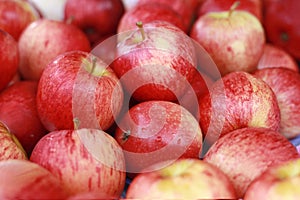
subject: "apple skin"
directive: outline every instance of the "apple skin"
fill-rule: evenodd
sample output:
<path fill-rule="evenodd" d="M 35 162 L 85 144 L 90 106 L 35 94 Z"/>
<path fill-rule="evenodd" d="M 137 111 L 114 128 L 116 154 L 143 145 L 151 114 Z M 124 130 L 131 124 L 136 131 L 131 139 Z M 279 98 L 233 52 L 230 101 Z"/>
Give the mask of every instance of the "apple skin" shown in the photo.
<path fill-rule="evenodd" d="M 2 55 L 0 58 L 0 66 L 1 64 L 0 71 L 0 91 L 1 91 L 6 88 L 9 83 L 17 73 L 18 70 L 19 60 L 18 44 L 14 38 L 8 33 L 6 31 L 0 30 L 0 51 Z"/>
<path fill-rule="evenodd" d="M 235 191 L 232 184 L 227 176 L 220 170 L 214 166 L 208 163 L 198 159 L 180 159 L 161 169 L 148 172 L 149 173 L 143 173 L 134 178 L 129 186 L 126 194 L 126 198 L 131 199 L 236 199 Z"/>
<path fill-rule="evenodd" d="M 71 23 L 77 26 L 82 30 L 83 30 L 88 37 L 90 41 L 92 46 L 97 43 L 101 40 L 103 36 L 111 35 L 116 33 L 119 22 L 125 11 L 124 7 L 121 0 L 90 0 L 88 1 L 84 0 L 67 0 L 65 5 L 64 12 L 64 20 L 68 20 L 69 18 L 73 18 Z"/>
<path fill-rule="evenodd" d="M 235 130 L 218 139 L 211 147 L 208 151 L 203 160 L 214 165 L 223 171 L 229 177 L 235 188 L 239 198 L 243 198 L 247 188 L 251 182 L 265 171 L 269 167 L 292 159 L 299 158 L 299 155 L 295 147 L 291 142 L 278 132 L 267 128 L 258 127 L 260 128 L 247 127 Z"/>
<path fill-rule="evenodd" d="M 27 160 L 27 155 L 22 146 L 19 142 L 17 138 L 11 133 L 5 124 L 1 121 L 0 122 L 0 144 L 1 142 L 0 149 L 0 161 L 4 160 L 13 159 L 22 159 Z"/>
<path fill-rule="evenodd" d="M 74 195 L 87 192 L 101 192 L 109 196 L 120 196 L 124 188 L 126 176 L 124 155 L 121 148 L 112 136 L 98 129 L 80 129 L 76 130 L 67 130 L 53 131 L 46 135 L 38 142 L 31 155 L 30 160 L 42 166 L 51 172 L 56 177 L 61 180 L 63 185 L 70 195 Z"/>
<path fill-rule="evenodd" d="M 249 186 L 246 192 L 244 199 L 247 200 L 256 200 L 260 199 L 269 200 L 283 200 L 281 199 L 290 200 L 295 200 L 299 199 L 300 194 L 299 190 L 300 186 L 300 158 L 282 163 L 276 166 L 273 166 L 268 169 L 261 175 L 252 182 Z"/>
<path fill-rule="evenodd" d="M 280 111 L 281 119 L 280 124 L 280 128 L 279 132 L 283 135 L 289 139 L 291 139 L 299 135 L 300 135 L 300 127 L 299 123 L 300 119 L 300 74 L 292 70 L 282 67 L 277 67 L 275 68 L 267 68 L 255 71 L 253 75 L 267 83 L 273 91 L 275 93 Z"/>
<path fill-rule="evenodd" d="M 39 14 L 35 7 L 32 6 L 29 2 L 22 0 L 3 0 L 1 1 L 0 2 L 0 29 L 1 29 L 7 32 L 17 41 L 18 41 L 20 36 L 26 27 L 31 23 L 36 20 L 40 18 Z"/>
<path fill-rule="evenodd" d="M 259 20 L 249 12 L 240 10 L 228 10 L 230 11 L 209 12 L 198 18 L 193 25 L 190 36 L 204 48 L 212 58 L 216 64 L 222 76 L 223 75 L 235 71 L 242 71 L 251 72 L 255 70 L 262 54 L 265 43 L 265 35 L 263 27 Z"/>
<path fill-rule="evenodd" d="M 196 71 L 196 56 L 192 40 L 181 30 L 177 27 L 167 22 L 161 21 L 156 21 L 150 23 L 144 24 L 143 28 L 145 39 L 142 38 L 141 32 L 138 28 L 130 32 L 118 35 L 117 52 L 116 58 L 110 65 L 120 79 L 125 89 L 138 101 L 159 100 L 176 101 L 186 90 Z"/>
<path fill-rule="evenodd" d="M 257 66 L 257 69 L 269 68 L 274 67 L 283 67 L 299 72 L 299 68 L 297 63 L 295 59 L 287 52 L 285 50 L 278 46 L 276 46 L 270 43 L 266 43 L 265 48 L 264 46 L 264 51 L 261 57 Z"/>
<path fill-rule="evenodd" d="M 37 110 L 42 123 L 48 131 L 67 129 L 74 129 L 74 120 L 78 121 L 77 128 L 98 128 L 102 130 L 108 129 L 113 123 L 115 118 L 117 118 L 123 103 L 123 90 L 118 78 L 110 67 L 100 59 L 87 52 L 75 50 L 67 52 L 56 57 L 45 69 L 40 79 L 37 94 Z M 91 72 L 94 58 L 95 60 L 94 71 Z"/>
<path fill-rule="evenodd" d="M 39 165 L 34 163 L 27 160 L 21 160 L 12 159 L 10 160 L 0 161 L 0 175 L 3 181 L 0 182 L 0 199 L 35 199 L 39 200 L 44 199 L 66 199 L 69 195 L 64 189 L 61 185 L 61 182 L 48 171 Z"/>
<path fill-rule="evenodd" d="M 235 0 L 205 0 L 201 5 L 198 10 L 198 17 L 202 16 L 204 14 L 209 12 L 224 11 L 229 10 L 232 5 L 237 1 Z M 242 10 L 247 11 L 254 15 L 256 17 L 262 22 L 263 20 L 263 0 L 243 0 L 238 2 L 240 3 L 236 9 L 237 10 Z"/>
<path fill-rule="evenodd" d="M 22 145 L 28 155 L 30 155 L 34 147 L 40 138 L 42 138 L 47 132 L 45 128 L 41 122 L 37 111 L 36 96 L 38 83 L 35 81 L 24 81 L 22 80 L 12 85 L 3 91 L 0 95 L 0 120 L 4 122 L 7 126 L 12 134 L 16 136 Z"/>
<path fill-rule="evenodd" d="M 127 172 L 134 174 L 138 174 L 146 168 L 154 164 L 167 160 L 173 161 L 179 158 L 199 158 L 202 146 L 202 134 L 199 124 L 193 115 L 184 108 L 176 103 L 165 101 L 145 101 L 134 106 L 121 118 L 115 133 L 114 137 L 124 151 L 125 158 L 126 162 Z"/>
<path fill-rule="evenodd" d="M 199 114 L 200 124 L 202 131 L 206 138 L 205 139 L 208 143 L 212 143 L 220 137 L 222 137 L 231 131 L 239 128 L 250 127 L 265 127 L 279 132 L 280 124 L 280 111 L 276 96 L 268 84 L 261 80 L 246 72 L 231 72 L 215 82 L 210 89 L 210 93 L 208 93 L 201 98 L 199 104 Z"/>
<path fill-rule="evenodd" d="M 155 21 L 159 20 L 168 22 L 174 25 L 179 28 L 183 31 L 187 33 L 188 29 L 185 25 L 183 19 L 178 13 L 168 6 L 156 3 L 150 4 L 152 3 L 148 3 L 137 6 L 136 6 L 130 10 L 124 13 L 121 19 L 120 20 L 118 27 L 117 32 L 120 33 L 131 30 L 136 28 L 136 23 L 140 21 L 144 23 L 144 24 Z"/>
<path fill-rule="evenodd" d="M 38 81 L 44 69 L 47 65 L 50 62 L 57 56 L 65 52 L 73 50 L 79 50 L 89 52 L 91 48 L 89 41 L 86 35 L 77 27 L 73 25 L 62 22 L 48 19 L 44 18 L 35 21 L 28 25 L 20 37 L 19 42 L 19 47 L 20 61 L 19 70 L 23 79 L 28 80 L 33 80 Z"/>

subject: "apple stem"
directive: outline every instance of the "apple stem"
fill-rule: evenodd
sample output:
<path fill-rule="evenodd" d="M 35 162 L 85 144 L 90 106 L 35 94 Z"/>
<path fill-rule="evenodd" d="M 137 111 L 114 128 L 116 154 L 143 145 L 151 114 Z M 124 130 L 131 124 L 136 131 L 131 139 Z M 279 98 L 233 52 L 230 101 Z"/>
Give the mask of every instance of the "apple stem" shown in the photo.
<path fill-rule="evenodd" d="M 97 60 L 94 56 L 92 59 L 92 64 L 91 73 L 93 73 L 96 67 L 96 64 Z"/>
<path fill-rule="evenodd" d="M 73 120 L 74 126 L 74 130 L 78 130 L 79 128 L 80 122 L 78 118 L 74 118 Z"/>
<path fill-rule="evenodd" d="M 136 23 L 136 25 L 139 29 L 141 33 L 142 39 L 143 40 L 145 40 L 145 34 L 143 26 L 143 23 L 140 21 Z"/>
<path fill-rule="evenodd" d="M 236 8 L 240 5 L 240 1 L 235 1 L 230 8 L 229 13 L 229 18 L 235 9 L 236 11 Z"/>

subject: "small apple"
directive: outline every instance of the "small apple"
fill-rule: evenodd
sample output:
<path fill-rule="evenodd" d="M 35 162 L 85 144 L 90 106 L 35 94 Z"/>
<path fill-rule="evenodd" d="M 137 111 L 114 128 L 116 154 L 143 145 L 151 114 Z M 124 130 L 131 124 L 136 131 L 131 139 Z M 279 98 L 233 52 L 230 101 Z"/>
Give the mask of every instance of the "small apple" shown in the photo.
<path fill-rule="evenodd" d="M 200 44 L 209 53 L 216 64 L 222 76 L 223 75 L 235 71 L 242 71 L 251 72 L 255 70 L 262 54 L 265 41 L 265 35 L 263 27 L 260 21 L 252 14 L 246 11 L 236 10 L 236 3 L 231 6 L 230 10 L 224 11 L 208 12 L 197 19 L 193 25 L 190 36 Z"/>
<path fill-rule="evenodd" d="M 0 91 L 1 91 L 7 87 L 10 82 L 14 77 L 17 74 L 19 62 L 19 59 L 18 44 L 14 38 L 8 33 L 6 31 L 0 30 L 0 50 L 1 54 L 0 59 Z"/>
<path fill-rule="evenodd" d="M 7 32 L 17 41 L 18 41 L 20 36 L 26 27 L 31 23 L 36 20 L 40 18 L 40 16 L 37 9 L 34 7 L 28 2 L 24 0 L 1 0 L 0 3 L 0 29 L 1 29 Z"/>
<path fill-rule="evenodd" d="M 266 43 L 265 48 L 264 46 L 264 51 L 261 57 L 257 66 L 257 69 L 260 69 L 274 67 L 283 67 L 288 68 L 297 72 L 299 72 L 299 67 L 295 59 L 288 53 L 285 50 L 278 46 L 276 46 L 270 43 Z"/>
<path fill-rule="evenodd" d="M 220 170 L 214 166 L 208 163 L 198 159 L 180 159 L 163 168 L 158 169 L 145 173 L 140 174 L 136 177 L 133 180 L 129 186 L 126 194 L 126 198 L 131 199 L 236 199 L 236 196 L 234 188 L 228 177 Z"/>
<path fill-rule="evenodd" d="M 124 155 L 121 148 L 113 138 L 105 132 L 98 129 L 78 129 L 76 130 L 67 130 L 53 131 L 43 137 L 36 145 L 31 155 L 30 160 L 49 170 L 54 176 L 61 180 L 64 187 L 70 195 L 75 195 L 88 192 L 98 192 L 112 197 L 116 196 L 119 197 L 124 189 L 126 174 Z"/>
<path fill-rule="evenodd" d="M 115 118 L 117 118 L 123 103 L 123 90 L 119 80 L 112 69 L 100 59 L 92 54 L 82 51 L 75 50 L 67 52 L 56 57 L 45 69 L 39 81 L 37 95 L 37 110 L 42 123 L 48 131 L 67 129 L 74 129 L 74 119 L 79 121 L 78 128 L 98 128 L 104 130 L 108 129 L 113 123 Z"/>
<path fill-rule="evenodd" d="M 276 96 L 268 84 L 261 80 L 246 72 L 231 72 L 215 82 L 210 88 L 210 92 L 204 95 L 199 101 L 199 122 L 205 137 L 205 142 L 212 143 L 219 138 L 236 129 L 247 127 L 265 127 L 279 132 L 280 124 L 280 111 Z"/>
<path fill-rule="evenodd" d="M 36 100 L 36 96 L 38 83 L 35 81 L 24 81 L 22 80 L 10 86 L 0 93 L 0 120 L 4 122 L 7 126 L 12 134 L 16 136 L 24 148 L 27 154 L 29 155 L 36 144 L 41 137 L 44 136 L 47 132 L 40 120 L 37 110 Z"/>
<path fill-rule="evenodd" d="M 184 32 L 177 27 L 167 22 L 161 21 L 156 21 L 146 24 L 138 23 L 136 29 L 131 32 L 127 32 L 124 34 L 119 34 L 118 38 L 116 58 L 110 65 L 116 73 L 125 88 L 137 101 L 158 100 L 176 101 L 184 94 L 196 71 L 196 56 L 193 42 Z"/>
<path fill-rule="evenodd" d="M 271 166 L 285 162 L 292 159 L 299 158 L 299 155 L 295 147 L 291 143 L 291 142 L 278 132 L 267 128 L 256 128 L 248 127 L 234 130 L 220 138 L 213 144 L 205 156 L 203 160 L 214 165 L 224 172 L 230 179 L 234 186 L 238 196 L 238 198 L 243 198 L 249 184 Z"/>
<path fill-rule="evenodd" d="M 139 6 L 136 6 L 130 10 L 124 13 L 119 23 L 117 32 L 120 33 L 132 30 L 136 28 L 136 23 L 140 21 L 144 23 L 144 24 L 158 20 L 168 22 L 174 25 L 182 30 L 183 31 L 187 33 L 188 29 L 185 24 L 183 18 L 175 11 L 170 7 L 162 4 L 154 3 L 147 3 Z"/>
<path fill-rule="evenodd" d="M 28 25 L 20 37 L 19 42 L 20 63 L 19 70 L 23 79 L 28 80 L 39 80 L 40 77 L 44 69 L 50 61 L 51 61 L 57 56 L 65 52 L 73 50 L 79 50 L 89 52 L 91 49 L 90 44 L 86 35 L 77 27 L 73 25 L 64 22 L 47 19 L 43 18 L 35 21 Z"/>
<path fill-rule="evenodd" d="M 22 146 L 18 140 L 9 130 L 5 124 L 1 121 L 0 122 L 0 144 L 1 142 L 0 149 L 0 161 L 4 160 L 13 159 L 27 159 L 27 155 Z"/>
<path fill-rule="evenodd" d="M 283 135 L 289 139 L 291 139 L 299 135 L 300 135 L 300 123 L 299 125 L 300 117 L 300 74 L 292 70 L 282 67 L 276 67 L 272 68 L 268 68 L 257 70 L 253 74 L 255 77 L 260 79 L 267 83 L 273 91 L 275 93 L 278 104 L 280 111 L 281 120 L 280 121 L 280 128 L 279 132 Z"/>
<path fill-rule="evenodd" d="M 25 160 L 9 159 L 11 160 L 0 161 L 0 175 L 1 179 L 0 184 L 0 199 L 34 199 L 38 200 L 45 199 L 66 199 L 69 195 L 62 186 L 60 181 L 53 175 L 49 171 L 35 163 Z"/>
<path fill-rule="evenodd" d="M 300 160 L 299 158 L 274 166 L 270 167 L 261 175 L 252 182 L 249 186 L 245 194 L 244 200 L 255 200 L 259 199 L 280 200 L 284 199 L 285 200 L 298 200 L 300 195 L 300 190 L 299 192 L 300 184 Z"/>
<path fill-rule="evenodd" d="M 92 45 L 96 44 L 105 36 L 111 35 L 116 33 L 119 22 L 124 13 L 124 7 L 121 0 L 88 0 L 90 1 L 82 0 L 67 0 L 64 9 L 64 20 L 72 19 L 71 23 L 77 26 L 82 30 L 83 30 L 88 37 Z"/>
<path fill-rule="evenodd" d="M 167 160 L 171 162 L 180 158 L 199 158 L 202 147 L 202 133 L 198 122 L 193 115 L 181 106 L 175 103 L 167 101 L 145 101 L 134 106 L 121 118 L 114 136 L 116 140 L 120 145 L 124 152 L 126 163 L 127 172 L 138 174 L 146 168 L 154 164 Z"/>

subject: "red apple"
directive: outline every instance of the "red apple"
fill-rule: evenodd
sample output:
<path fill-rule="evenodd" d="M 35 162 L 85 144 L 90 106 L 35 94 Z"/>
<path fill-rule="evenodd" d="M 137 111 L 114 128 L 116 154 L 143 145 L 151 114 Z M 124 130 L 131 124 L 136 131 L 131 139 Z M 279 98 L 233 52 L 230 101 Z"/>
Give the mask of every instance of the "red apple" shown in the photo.
<path fill-rule="evenodd" d="M 119 196 L 109 196 L 106 194 L 100 191 L 101 192 L 97 191 L 99 192 L 92 191 L 94 192 L 86 192 L 80 193 L 73 195 L 72 195 L 68 198 L 65 200 L 95 200 L 99 199 L 97 200 L 105 199 L 109 200 L 110 199 L 117 199 L 121 197 Z"/>
<path fill-rule="evenodd" d="M 123 89 L 117 77 L 111 68 L 105 63 L 92 54 L 81 51 L 70 51 L 58 56 L 51 62 L 46 67 L 40 79 L 37 94 L 37 107 L 39 116 L 46 129 L 50 131 L 65 129 L 74 129 L 74 120 L 79 121 L 78 128 L 98 128 L 104 130 L 109 128 L 117 117 L 121 109 L 123 102 Z"/>
<path fill-rule="evenodd" d="M 131 30 L 136 28 L 136 23 L 140 21 L 144 23 L 144 24 L 155 21 L 159 20 L 168 22 L 174 25 L 179 28 L 185 32 L 187 32 L 188 28 L 185 24 L 183 19 L 178 13 L 168 6 L 156 3 L 148 3 L 137 6 L 136 6 L 132 9 L 124 13 L 119 23 L 117 32 L 120 33 Z"/>
<path fill-rule="evenodd" d="M 299 68 L 297 63 L 295 59 L 288 53 L 285 50 L 278 46 L 276 46 L 270 43 L 267 43 L 264 48 L 264 51 L 261 57 L 257 66 L 257 69 L 269 68 L 274 67 L 281 67 L 288 68 L 297 72 L 299 72 Z"/>
<path fill-rule="evenodd" d="M 6 88 L 9 83 L 14 77 L 17 73 L 19 62 L 18 44 L 14 38 L 8 33 L 6 31 L 0 30 L 0 50 L 1 54 L 0 61 L 0 91 L 1 91 L 5 88 Z"/>
<path fill-rule="evenodd" d="M 245 195 L 244 200 L 270 199 L 275 200 L 298 200 L 300 195 L 299 189 L 300 187 L 300 159 L 297 159 L 289 161 L 280 164 L 276 166 L 269 167 L 266 171 L 252 182 L 248 188 Z"/>
<path fill-rule="evenodd" d="M 255 77 L 261 79 L 269 85 L 274 92 L 276 96 L 280 111 L 281 118 L 280 125 L 280 133 L 289 139 L 293 138 L 300 135 L 300 123 L 299 125 L 300 117 L 300 75 L 299 73 L 289 69 L 281 67 L 276 68 L 267 68 L 255 71 L 254 74 Z"/>
<path fill-rule="evenodd" d="M 37 111 L 36 96 L 38 83 L 35 81 L 19 81 L 9 87 L 0 94 L 0 120 L 4 122 L 8 127 L 11 133 L 13 133 L 18 139 L 24 148 L 28 155 L 29 155 L 36 144 L 40 138 L 46 134 L 47 132 L 41 122 Z"/>
<path fill-rule="evenodd" d="M 38 165 L 32 162 L 25 160 L 21 160 L 11 159 L 11 160 L 0 161 L 0 175 L 1 179 L 0 184 L 0 199 L 34 199 L 38 200 L 45 199 L 66 199 L 69 195 L 63 188 L 60 181 L 53 175 L 49 171 Z"/>
<path fill-rule="evenodd" d="M 224 172 L 229 177 L 235 188 L 239 198 L 243 198 L 249 184 L 271 166 L 296 158 L 300 157 L 295 147 L 283 136 L 279 132 L 266 128 L 253 128 L 249 127 L 235 130 L 218 139 L 208 151 L 204 158 L 205 161 L 214 165 Z"/>
<path fill-rule="evenodd" d="M 242 71 L 251 72 L 255 70 L 262 54 L 265 41 L 265 35 L 263 27 L 259 20 L 249 12 L 235 9 L 235 3 L 229 10 L 225 11 L 208 12 L 197 19 L 194 24 L 191 31 L 190 36 L 200 44 L 209 53 L 216 64 L 222 76 L 223 75 L 235 71 Z"/>
<path fill-rule="evenodd" d="M 49 62 L 53 60 L 57 56 L 65 52 L 73 50 L 80 50 L 88 52 L 91 50 L 90 44 L 88 40 L 86 35 L 77 27 L 73 25 L 64 22 L 51 20 L 47 19 L 40 19 L 33 22 L 25 29 L 20 37 L 19 41 L 20 63 L 19 69 L 22 77 L 27 80 L 39 80 L 42 72 Z"/>
<path fill-rule="evenodd" d="M 36 20 L 40 18 L 39 14 L 36 8 L 32 6 L 29 2 L 22 0 L 1 0 L 0 3 L 0 29 L 1 29 L 7 32 L 17 41 L 18 41 L 20 36 L 26 27 L 31 23 Z"/>
<path fill-rule="evenodd" d="M 195 117 L 184 108 L 178 104 L 166 101 L 147 101 L 138 104 L 129 109 L 129 111 L 121 118 L 115 133 L 115 138 L 124 151 L 126 163 L 127 172 L 132 173 L 139 173 L 146 168 L 154 164 L 167 160 L 171 162 L 179 158 L 198 158 L 202 147 L 202 135 L 200 127 Z"/>
<path fill-rule="evenodd" d="M 138 175 L 131 183 L 128 188 L 126 195 L 126 198 L 131 199 L 236 199 L 235 191 L 232 184 L 227 176 L 220 170 L 214 166 L 208 163 L 198 159 L 181 159 L 163 168 Z"/>
<path fill-rule="evenodd" d="M 298 9 L 300 5 L 300 1 L 296 0 L 291 0 L 287 1 L 281 0 L 264 0 L 264 21 L 263 23 L 265 28 L 266 36 L 267 40 L 275 45 L 280 47 L 287 51 L 291 55 L 296 59 L 300 61 L 300 49 L 299 45 L 300 39 L 300 31 L 299 29 L 300 23 L 299 19 L 300 15 L 299 9 Z"/>
<path fill-rule="evenodd" d="M 247 127 L 265 127 L 279 132 L 280 122 L 280 112 L 276 96 L 268 84 L 261 80 L 246 72 L 231 72 L 220 79 L 213 84 L 210 89 L 210 93 L 208 93 L 200 99 L 199 106 L 200 124 L 207 143 L 212 143 L 219 138 L 236 129 Z"/>
<path fill-rule="evenodd" d="M 176 101 L 186 91 L 190 81 L 192 80 L 196 70 L 196 56 L 192 40 L 181 30 L 172 24 L 162 21 L 155 21 L 157 22 L 148 23 L 143 26 L 138 24 L 140 27 L 133 31 L 128 33 L 118 35 L 117 52 L 116 59 L 112 62 L 111 66 L 121 80 L 124 87 L 137 101 L 158 100 Z"/>
<path fill-rule="evenodd" d="M 235 0 L 205 0 L 201 5 L 198 10 L 198 17 L 199 17 L 209 12 L 224 11 L 229 10 L 231 6 L 232 5 L 237 1 Z M 255 16 L 262 22 L 263 20 L 263 0 L 240 0 L 239 3 L 238 7 L 235 9 L 240 10 L 248 11 Z"/>
<path fill-rule="evenodd" d="M 52 173 L 56 177 L 61 180 L 63 185 L 71 195 L 76 195 L 80 193 L 91 192 L 100 192 L 108 196 L 120 196 L 124 188 L 126 175 L 125 170 L 125 162 L 123 153 L 121 148 L 113 138 L 105 132 L 98 129 L 80 129 L 76 130 L 64 130 L 51 132 L 45 136 L 38 142 L 31 155 L 30 160 L 44 167 Z"/>
<path fill-rule="evenodd" d="M 103 36 L 111 35 L 116 33 L 119 22 L 124 13 L 124 7 L 121 0 L 88 0 L 90 1 L 82 0 L 67 0 L 65 5 L 64 12 L 64 19 L 67 20 L 72 17 L 72 21 L 71 23 L 77 26 L 84 31 L 87 35 L 92 45 L 98 43 Z"/>
<path fill-rule="evenodd" d="M 0 122 L 0 144 L 1 142 L 0 149 L 0 161 L 4 160 L 13 159 L 27 159 L 27 155 L 22 146 L 18 140 L 9 130 L 5 124 L 1 121 Z"/>

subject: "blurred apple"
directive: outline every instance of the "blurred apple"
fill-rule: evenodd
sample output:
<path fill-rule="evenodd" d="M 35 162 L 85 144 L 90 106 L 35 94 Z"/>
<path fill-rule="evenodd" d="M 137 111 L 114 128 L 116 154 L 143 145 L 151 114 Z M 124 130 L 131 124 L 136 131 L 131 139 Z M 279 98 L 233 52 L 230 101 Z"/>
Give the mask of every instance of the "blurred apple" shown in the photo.
<path fill-rule="evenodd" d="M 285 162 L 275 166 L 269 168 L 261 175 L 252 182 L 248 188 L 245 195 L 244 200 L 256 200 L 260 199 L 267 200 L 298 200 L 300 195 L 300 190 L 299 192 L 300 184 L 300 159 L 296 159 L 294 160 Z"/>
<path fill-rule="evenodd" d="M 204 158 L 205 161 L 214 165 L 224 172 L 230 179 L 234 186 L 238 196 L 238 198 L 243 198 L 249 184 L 271 166 L 285 162 L 300 157 L 295 147 L 291 143 L 291 142 L 278 132 L 267 128 L 253 128 L 249 127 L 235 130 L 218 139 L 208 151 Z"/>
<path fill-rule="evenodd" d="M 23 0 L 1 0 L 0 3 L 0 29 L 1 29 L 7 32 L 17 41 L 18 41 L 20 36 L 26 27 L 32 22 L 40 18 L 39 11 L 28 2 Z"/>
<path fill-rule="evenodd" d="M 41 137 L 48 133 L 42 124 L 38 115 L 36 101 L 36 96 L 38 83 L 35 81 L 20 81 L 5 89 L 0 95 L 0 120 L 4 122 L 12 133 L 16 136 L 24 148 L 27 154 L 30 155 L 31 152 L 35 145 Z"/>
<path fill-rule="evenodd" d="M 64 17 L 64 11 L 65 5 L 67 0 L 28 0 L 28 1 L 33 3 L 40 11 L 45 18 L 54 20 L 63 21 Z"/>
<path fill-rule="evenodd" d="M 86 35 L 77 27 L 73 25 L 64 22 L 51 20 L 47 19 L 41 19 L 33 22 L 25 29 L 20 37 L 19 42 L 20 64 L 19 68 L 22 78 L 26 80 L 39 80 L 40 77 L 44 69 L 50 61 L 51 61 L 57 56 L 65 52 L 73 50 L 80 50 L 88 52 L 91 50 L 90 44 Z"/>
<path fill-rule="evenodd" d="M 97 129 L 79 129 L 75 130 L 69 130 L 53 131 L 46 135 L 38 142 L 33 151 L 30 160 L 42 166 L 51 172 L 56 177 L 63 182 L 62 183 L 70 195 L 76 195 L 80 193 L 91 192 L 100 192 L 110 197 L 120 196 L 124 188 L 126 175 L 125 170 L 125 162 L 123 153 L 121 148 L 115 140 L 109 134 Z"/>
<path fill-rule="evenodd" d="M 299 72 L 299 67 L 295 59 L 288 53 L 285 50 L 278 46 L 276 46 L 270 43 L 267 43 L 264 48 L 264 51 L 261 57 L 257 66 L 257 69 L 269 68 L 274 67 L 281 67 L 288 68 L 297 72 Z"/>
<path fill-rule="evenodd" d="M 65 5 L 64 14 L 64 20 L 71 18 L 71 23 L 77 26 L 82 30 L 83 30 L 88 37 L 90 41 L 92 46 L 95 44 L 99 43 L 102 38 L 106 36 L 116 34 L 118 25 L 120 20 L 124 13 L 124 7 L 121 0 L 88 0 L 90 1 L 82 0 L 67 0 Z"/>
<path fill-rule="evenodd" d="M 0 61 L 0 91 L 1 91 L 7 87 L 10 82 L 14 77 L 17 74 L 19 62 L 19 59 L 18 44 L 14 38 L 8 33 L 7 32 L 0 29 L 0 54 L 1 52 Z"/>
<path fill-rule="evenodd" d="M 193 25 L 190 36 L 200 44 L 209 53 L 216 64 L 222 76 L 223 75 L 235 71 L 242 71 L 251 72 L 255 70 L 262 54 L 265 43 L 265 35 L 263 27 L 260 21 L 252 14 L 246 11 L 236 10 L 237 4 L 233 4 L 229 10 L 225 11 L 208 12 L 197 19 Z"/>
<path fill-rule="evenodd" d="M 143 173 L 137 176 L 130 184 L 127 191 L 126 198 L 131 199 L 236 199 L 236 196 L 234 188 L 228 177 L 220 170 L 214 166 L 201 160 L 195 159 L 180 159 L 165 167 L 158 170 L 154 168 L 154 170 L 147 173 Z"/>
<path fill-rule="evenodd" d="M 27 160 L 21 160 L 11 159 L 11 160 L 0 161 L 0 175 L 1 179 L 0 184 L 0 199 L 30 199 L 34 200 L 49 199 L 66 199 L 69 195 L 63 188 L 60 181 L 53 175 L 47 170 L 37 164 L 34 163 Z"/>
<path fill-rule="evenodd" d="M 300 123 L 299 125 L 300 117 L 300 74 L 292 70 L 282 67 L 277 67 L 275 68 L 267 68 L 255 71 L 253 75 L 267 83 L 274 92 L 276 96 L 280 111 L 281 120 L 280 121 L 280 133 L 289 139 L 291 139 L 299 135 L 300 135 Z"/>
<path fill-rule="evenodd" d="M 9 130 L 5 124 L 1 121 L 0 122 L 0 161 L 4 160 L 13 159 L 23 159 L 27 160 L 27 155 L 22 146 L 18 140 Z"/>

